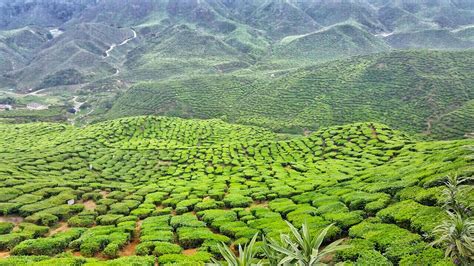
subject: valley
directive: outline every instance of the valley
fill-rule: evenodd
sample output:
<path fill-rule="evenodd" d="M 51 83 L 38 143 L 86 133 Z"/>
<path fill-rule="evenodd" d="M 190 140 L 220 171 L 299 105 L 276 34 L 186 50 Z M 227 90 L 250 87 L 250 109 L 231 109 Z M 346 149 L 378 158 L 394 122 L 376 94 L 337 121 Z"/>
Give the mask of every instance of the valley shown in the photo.
<path fill-rule="evenodd" d="M 461 266 L 473 265 L 474 251 L 474 5 L 468 0 L 418 1 L 354 0 L 126 0 L 0 0 L 0 266 L 61 265 L 75 266 L 122 265 L 205 265 L 226 266 L 285 265 L 410 266 L 414 265 Z"/>

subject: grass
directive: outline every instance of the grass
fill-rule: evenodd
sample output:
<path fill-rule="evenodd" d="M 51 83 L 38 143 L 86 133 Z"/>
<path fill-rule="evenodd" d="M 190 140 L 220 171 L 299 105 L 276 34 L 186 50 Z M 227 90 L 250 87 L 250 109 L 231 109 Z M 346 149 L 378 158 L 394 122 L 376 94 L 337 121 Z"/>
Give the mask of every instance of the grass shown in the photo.
<path fill-rule="evenodd" d="M 97 258 L 113 260 L 131 243 L 135 243 L 135 251 L 145 262 L 156 257 L 160 263 L 210 262 L 211 257 L 219 258 L 219 242 L 245 244 L 258 232 L 269 238 L 278 238 L 280 233 L 289 233 L 285 220 L 297 227 L 306 222 L 310 232 L 315 233 L 332 223 L 336 224 L 327 233 L 328 242 L 342 237 L 364 247 L 355 251 L 348 250 L 334 256 L 334 261 L 358 262 L 421 263 L 424 257 L 429 255 L 431 261 L 446 262 L 440 250 L 427 247 L 433 228 L 440 218 L 437 211 L 443 203 L 432 195 L 441 189 L 445 175 L 455 172 L 462 177 L 473 173 L 469 147 L 474 145 L 473 140 L 459 140 L 436 142 L 420 142 L 411 136 L 377 123 L 358 123 L 321 129 L 305 137 L 279 140 L 277 135 L 262 128 L 228 124 L 218 120 L 190 120 L 165 117 L 141 116 L 108 121 L 79 128 L 54 123 L 0 124 L 0 182 L 3 196 L 0 200 L 0 210 L 4 215 L 25 217 L 17 229 L 14 224 L 2 223 L 0 246 L 3 251 L 16 255 L 4 260 L 5 264 L 34 259 L 38 263 L 73 261 L 83 263 L 96 263 Z M 65 231 L 51 236 L 47 232 L 67 220 L 69 225 Z M 72 250 L 87 258 L 68 255 L 68 250 Z M 196 249 L 191 255 L 181 250 Z M 70 199 L 76 200 L 74 205 L 65 204 Z M 426 190 L 423 196 L 412 191 Z M 94 201 L 85 208 L 85 201 Z M 36 255 L 27 258 L 19 255 Z M 60 257 L 48 257 L 60 253 Z"/>

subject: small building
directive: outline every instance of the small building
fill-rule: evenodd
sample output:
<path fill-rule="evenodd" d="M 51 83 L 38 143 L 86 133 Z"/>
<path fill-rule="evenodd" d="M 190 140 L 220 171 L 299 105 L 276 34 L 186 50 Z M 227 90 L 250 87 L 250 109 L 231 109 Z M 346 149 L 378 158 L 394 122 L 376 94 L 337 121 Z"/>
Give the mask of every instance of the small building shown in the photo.
<path fill-rule="evenodd" d="M 27 109 L 32 110 L 43 110 L 48 109 L 48 106 L 47 105 L 43 105 L 38 103 L 31 103 L 27 104 Z"/>

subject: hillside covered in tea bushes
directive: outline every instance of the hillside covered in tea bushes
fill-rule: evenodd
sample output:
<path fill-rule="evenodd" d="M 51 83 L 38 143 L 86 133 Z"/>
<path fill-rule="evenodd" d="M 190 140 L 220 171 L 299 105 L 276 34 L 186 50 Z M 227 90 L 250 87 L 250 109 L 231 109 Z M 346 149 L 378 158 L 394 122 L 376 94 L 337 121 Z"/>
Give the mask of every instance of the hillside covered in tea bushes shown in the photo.
<path fill-rule="evenodd" d="M 112 107 L 101 119 L 134 115 L 153 114 L 198 118 L 219 118 L 232 122 L 262 126 L 281 132 L 301 133 L 305 130 L 315 130 L 324 127 L 349 123 L 374 121 L 386 124 L 394 128 L 414 133 L 423 133 L 437 139 L 462 138 L 466 134 L 474 131 L 470 99 L 474 99 L 473 51 L 453 52 L 427 51 L 398 51 L 364 56 L 301 68 L 288 72 L 276 74 L 207 75 L 198 75 L 187 78 L 137 83 L 115 101 Z"/>
<path fill-rule="evenodd" d="M 2 213 L 0 225 L 0 254 L 10 256 L 0 260 L 0 265 L 97 265 L 98 260 L 121 258 L 101 264 L 128 265 L 131 261 L 145 265 L 180 263 L 203 263 L 219 257 L 218 242 L 234 245 L 247 243 L 257 231 L 269 238 L 275 238 L 289 230 L 286 220 L 298 227 L 306 220 L 312 232 L 317 232 L 331 223 L 335 223 L 326 240 L 344 238 L 351 248 L 337 253 L 331 260 L 349 265 L 423 265 L 427 261 L 436 265 L 453 265 L 444 256 L 444 251 L 427 244 L 434 239 L 433 228 L 445 219 L 442 191 L 445 175 L 471 176 L 474 172 L 472 151 L 474 144 L 472 139 L 444 141 L 421 142 L 409 135 L 378 123 L 359 123 L 323 128 L 305 137 L 281 136 L 263 128 L 230 124 L 217 120 L 195 120 L 150 116 L 139 116 L 108 121 L 80 128 L 56 123 L 0 124 L 0 209 Z M 473 203 L 474 196 L 471 192 L 464 201 Z"/>

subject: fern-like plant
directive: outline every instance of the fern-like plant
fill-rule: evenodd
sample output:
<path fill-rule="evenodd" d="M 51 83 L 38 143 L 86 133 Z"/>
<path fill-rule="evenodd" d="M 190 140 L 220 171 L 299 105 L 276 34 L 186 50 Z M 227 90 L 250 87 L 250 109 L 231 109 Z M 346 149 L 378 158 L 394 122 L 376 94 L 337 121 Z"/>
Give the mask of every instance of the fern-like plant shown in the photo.
<path fill-rule="evenodd" d="M 474 223 L 470 217 L 464 217 L 458 213 L 452 213 L 448 211 L 449 219 L 445 221 L 434 229 L 433 232 L 440 237 L 431 244 L 434 245 L 446 246 L 445 256 L 453 259 L 456 264 L 465 265 L 473 265 L 470 263 L 474 263 Z"/>
<path fill-rule="evenodd" d="M 322 262 L 325 257 L 335 252 L 350 247 L 347 245 L 341 245 L 342 239 L 333 242 L 321 250 L 319 250 L 328 231 L 333 225 L 331 224 L 320 232 L 319 235 L 314 236 L 310 233 L 309 228 L 307 223 L 303 224 L 302 227 L 301 232 L 290 223 L 288 221 L 287 223 L 291 230 L 292 235 L 281 234 L 281 238 L 283 245 L 279 245 L 275 243 L 268 244 L 269 246 L 278 252 L 284 255 L 283 259 L 277 264 L 282 265 L 298 265 L 302 266 L 325 265 Z"/>
<path fill-rule="evenodd" d="M 264 265 L 259 261 L 255 262 L 256 258 L 255 258 L 257 251 L 255 247 L 256 240 L 258 236 L 257 232 L 248 244 L 243 247 L 239 244 L 238 251 L 238 255 L 235 254 L 225 243 L 221 243 L 218 247 L 220 253 L 224 259 L 228 263 L 225 265 L 232 266 L 257 266 Z M 214 259 L 213 258 L 213 263 L 209 265 L 214 265 L 219 266 L 223 265 L 222 263 Z"/>

